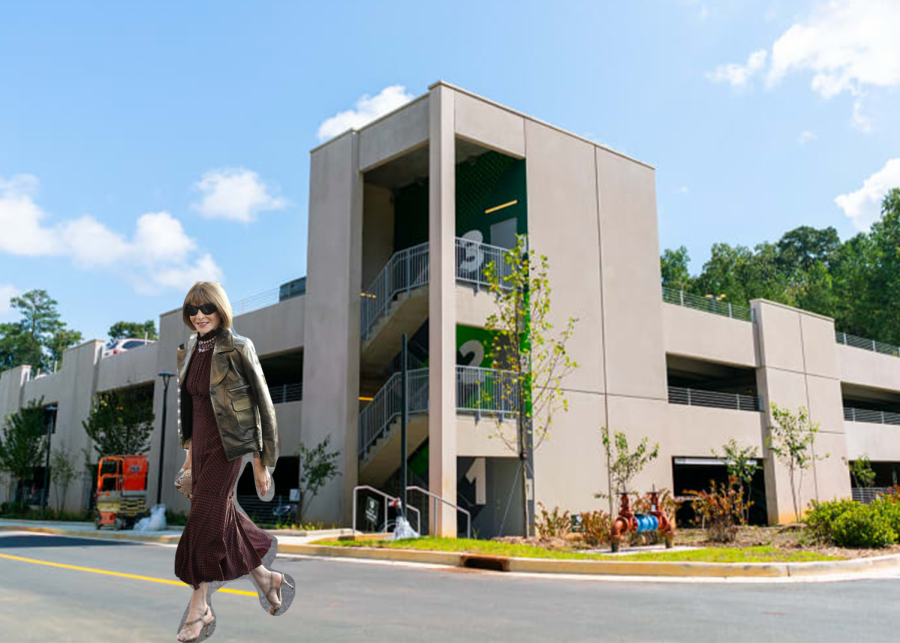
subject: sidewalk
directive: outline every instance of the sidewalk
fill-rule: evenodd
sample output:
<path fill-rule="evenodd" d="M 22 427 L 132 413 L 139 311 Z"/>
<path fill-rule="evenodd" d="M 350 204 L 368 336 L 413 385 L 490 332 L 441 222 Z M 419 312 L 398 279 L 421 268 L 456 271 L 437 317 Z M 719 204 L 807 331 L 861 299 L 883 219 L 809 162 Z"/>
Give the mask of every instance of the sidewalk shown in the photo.
<path fill-rule="evenodd" d="M 0 519 L 0 530 L 25 531 L 67 536 L 97 538 L 171 544 L 177 544 L 183 531 L 184 526 L 170 526 L 164 531 L 144 531 L 124 530 L 116 531 L 106 528 L 99 531 L 92 522 L 78 522 Z M 283 546 L 287 545 L 292 548 L 316 540 L 354 534 L 352 529 L 338 529 L 315 531 L 286 530 L 264 530 L 278 539 L 280 551 L 286 551 Z"/>

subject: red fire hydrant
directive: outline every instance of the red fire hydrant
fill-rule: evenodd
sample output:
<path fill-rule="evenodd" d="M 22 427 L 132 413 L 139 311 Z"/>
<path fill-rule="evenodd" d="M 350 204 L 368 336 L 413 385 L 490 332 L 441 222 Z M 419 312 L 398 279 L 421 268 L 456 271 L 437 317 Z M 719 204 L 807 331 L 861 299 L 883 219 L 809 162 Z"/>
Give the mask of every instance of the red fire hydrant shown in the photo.
<path fill-rule="evenodd" d="M 658 491 L 650 491 L 651 499 L 651 511 L 647 514 L 636 514 L 631 510 L 628 492 L 621 494 L 620 508 L 618 517 L 613 521 L 611 528 L 611 546 L 612 552 L 618 552 L 624 535 L 630 532 L 639 533 L 654 531 L 659 532 L 665 540 L 666 548 L 672 548 L 675 529 L 671 521 L 664 515 L 659 506 Z"/>

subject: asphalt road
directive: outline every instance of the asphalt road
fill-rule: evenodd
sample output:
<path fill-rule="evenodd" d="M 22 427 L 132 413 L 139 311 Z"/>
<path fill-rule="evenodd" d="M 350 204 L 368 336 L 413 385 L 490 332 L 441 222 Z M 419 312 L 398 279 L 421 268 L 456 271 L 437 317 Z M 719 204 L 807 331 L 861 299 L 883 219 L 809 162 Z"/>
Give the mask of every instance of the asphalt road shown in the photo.
<path fill-rule="evenodd" d="M 278 556 L 275 566 L 298 580 L 298 592 L 288 613 L 274 618 L 262 610 L 249 579 L 237 580 L 224 588 L 253 594 L 216 592 L 212 600 L 219 625 L 210 640 L 219 641 L 517 641 L 770 641 L 894 641 L 900 621 L 900 577 L 844 582 L 775 584 L 616 582 L 589 579 L 538 578 L 469 570 L 428 568 Z M 173 641 L 189 597 L 188 586 L 59 567 L 14 559 L 8 556 L 178 582 L 173 576 L 174 547 L 29 534 L 0 532 L 0 641 Z"/>

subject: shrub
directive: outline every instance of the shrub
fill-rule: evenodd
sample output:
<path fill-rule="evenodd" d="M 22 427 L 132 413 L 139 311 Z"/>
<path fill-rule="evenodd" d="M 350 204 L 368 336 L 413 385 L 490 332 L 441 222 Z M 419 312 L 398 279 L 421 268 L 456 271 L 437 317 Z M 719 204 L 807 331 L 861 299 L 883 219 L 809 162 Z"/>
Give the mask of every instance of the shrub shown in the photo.
<path fill-rule="evenodd" d="M 888 519 L 872 506 L 858 504 L 844 512 L 835 519 L 832 531 L 832 539 L 835 544 L 842 547 L 881 548 L 889 545 L 897 541 L 898 536 Z"/>
<path fill-rule="evenodd" d="M 840 516 L 847 511 L 859 505 L 857 501 L 847 500 L 835 500 L 820 502 L 812 500 L 804 520 L 807 532 L 811 539 L 824 543 L 831 542 L 834 522 Z"/>
<path fill-rule="evenodd" d="M 601 510 L 589 512 L 580 512 L 581 519 L 582 539 L 587 546 L 594 547 L 598 547 L 606 545 L 610 542 L 611 522 L 609 514 Z"/>
<path fill-rule="evenodd" d="M 571 532 L 571 520 L 568 509 L 560 514 L 558 506 L 553 508 L 552 512 L 548 512 L 542 502 L 537 502 L 540 508 L 541 516 L 537 518 L 535 525 L 539 538 L 544 539 L 555 538 L 563 538 Z"/>
<path fill-rule="evenodd" d="M 730 475 L 728 484 L 722 484 L 720 488 L 713 480 L 710 491 L 687 491 L 686 494 L 694 497 L 691 501 L 694 511 L 704 519 L 709 540 L 716 542 L 730 542 L 735 540 L 739 526 L 744 522 L 745 510 L 752 505 L 752 501 L 746 501 L 743 494 L 737 484 L 737 479 Z"/>
<path fill-rule="evenodd" d="M 871 503 L 870 507 L 880 516 L 887 520 L 894 532 L 900 536 L 900 501 L 894 499 L 890 496 L 883 496 Z"/>

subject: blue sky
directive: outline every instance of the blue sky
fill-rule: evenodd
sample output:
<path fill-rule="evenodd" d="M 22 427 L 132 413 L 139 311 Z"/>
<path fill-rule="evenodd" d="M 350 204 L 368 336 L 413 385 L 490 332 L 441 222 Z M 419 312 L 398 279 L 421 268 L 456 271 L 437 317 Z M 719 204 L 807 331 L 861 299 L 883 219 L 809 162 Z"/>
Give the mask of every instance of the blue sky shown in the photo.
<path fill-rule="evenodd" d="M 62 319 L 89 339 L 104 338 L 110 325 L 118 320 L 143 321 L 178 306 L 195 279 L 220 280 L 234 302 L 306 273 L 309 149 L 350 125 L 359 125 L 425 92 L 439 78 L 631 155 L 656 166 L 660 249 L 688 246 L 693 273 L 699 272 L 714 241 L 753 246 L 800 225 L 835 226 L 843 240 L 870 226 L 883 191 L 900 183 L 900 0 L 818 2 L 763 0 L 638 0 L 631 2 L 260 2 L 16 2 L 0 8 L 0 322 L 19 318 L 7 305 L 10 296 L 43 287 L 58 301 Z"/>

